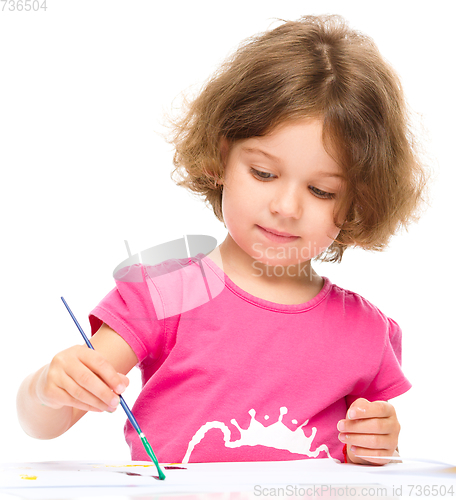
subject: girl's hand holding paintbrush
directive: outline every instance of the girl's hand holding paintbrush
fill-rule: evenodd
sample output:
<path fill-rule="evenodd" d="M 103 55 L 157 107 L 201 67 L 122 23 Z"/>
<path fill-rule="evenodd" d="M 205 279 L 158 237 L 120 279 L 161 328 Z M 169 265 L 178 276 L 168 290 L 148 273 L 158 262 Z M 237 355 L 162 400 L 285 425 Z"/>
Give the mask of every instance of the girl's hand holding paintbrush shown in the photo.
<path fill-rule="evenodd" d="M 166 477 L 160 467 L 155 453 L 128 406 L 119 393 L 124 391 L 129 382 L 125 376 L 138 362 L 137 356 L 125 340 L 104 323 L 94 336 L 91 342 L 82 329 L 65 300 L 60 297 L 85 341 L 90 353 L 86 354 L 87 348 L 74 346 L 56 355 L 50 364 L 25 380 L 18 392 L 18 415 L 23 429 L 35 438 L 52 438 L 58 436 L 67 430 L 89 410 L 102 411 L 107 407 L 111 412 L 120 402 L 130 422 L 137 432 L 145 450 L 157 468 L 158 479 L 164 480 Z M 33 424 L 30 418 L 28 415 L 33 415 Z M 42 408 L 38 412 L 40 400 Z M 95 348 L 100 350 L 96 353 Z"/>
<path fill-rule="evenodd" d="M 100 352 L 88 349 L 84 346 L 77 345 L 69 348 L 57 354 L 41 375 L 36 386 L 37 396 L 43 404 L 51 408 L 59 409 L 66 405 L 82 410 L 99 412 L 106 411 L 112 412 L 116 409 L 120 401 L 118 395 L 123 393 L 129 383 L 128 377 L 118 372 Z"/>
<path fill-rule="evenodd" d="M 128 344 L 107 325 L 103 325 L 91 339 L 95 350 L 89 349 L 84 345 L 73 346 L 57 354 L 50 363 L 25 379 L 19 390 L 17 401 L 18 416 L 24 430 L 32 437 L 43 439 L 51 439 L 64 433 L 88 411 L 113 411 L 119 403 L 119 395 L 128 385 L 129 381 L 125 375 L 136 365 L 138 359 Z"/>

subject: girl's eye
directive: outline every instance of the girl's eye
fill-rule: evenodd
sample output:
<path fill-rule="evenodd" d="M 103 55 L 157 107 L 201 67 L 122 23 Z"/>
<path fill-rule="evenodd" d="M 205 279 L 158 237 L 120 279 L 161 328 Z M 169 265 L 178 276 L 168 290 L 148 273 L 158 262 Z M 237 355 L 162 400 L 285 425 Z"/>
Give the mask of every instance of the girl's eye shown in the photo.
<path fill-rule="evenodd" d="M 269 172 L 259 171 L 253 168 L 251 168 L 250 171 L 254 176 L 262 180 L 268 180 L 272 178 L 273 178 L 273 174 L 267 173 Z"/>
<path fill-rule="evenodd" d="M 321 190 L 313 186 L 309 186 L 310 190 L 319 198 L 326 199 L 332 199 L 335 197 L 335 193 L 329 193 Z"/>

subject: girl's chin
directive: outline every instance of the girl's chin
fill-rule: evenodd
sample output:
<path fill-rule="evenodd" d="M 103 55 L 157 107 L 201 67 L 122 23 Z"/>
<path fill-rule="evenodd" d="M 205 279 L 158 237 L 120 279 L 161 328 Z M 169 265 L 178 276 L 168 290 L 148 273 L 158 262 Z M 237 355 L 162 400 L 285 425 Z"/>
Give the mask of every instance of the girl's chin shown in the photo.
<path fill-rule="evenodd" d="M 294 247 L 276 247 L 278 248 L 254 245 L 250 252 L 248 253 L 254 261 L 258 262 L 258 265 L 273 266 L 281 266 L 285 267 L 294 266 L 304 266 L 315 257 L 326 250 L 328 246 L 318 247 L 314 246 L 310 247 L 304 247 L 300 248 Z"/>

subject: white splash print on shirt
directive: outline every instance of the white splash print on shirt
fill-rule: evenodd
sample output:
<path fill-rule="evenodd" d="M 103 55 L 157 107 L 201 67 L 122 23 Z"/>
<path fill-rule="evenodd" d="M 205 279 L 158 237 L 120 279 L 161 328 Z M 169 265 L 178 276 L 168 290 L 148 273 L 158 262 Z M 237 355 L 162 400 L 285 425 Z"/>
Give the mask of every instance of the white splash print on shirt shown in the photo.
<path fill-rule="evenodd" d="M 302 428 L 308 423 L 308 419 L 300 426 L 293 431 L 286 426 L 282 421 L 284 416 L 289 410 L 285 407 L 281 407 L 278 421 L 266 427 L 262 425 L 259 421 L 255 419 L 256 412 L 253 408 L 248 412 L 251 417 L 250 423 L 248 429 L 242 429 L 238 424 L 236 420 L 232 418 L 231 422 L 239 431 L 241 435 L 240 439 L 235 441 L 230 441 L 231 437 L 231 431 L 223 422 L 215 421 L 204 424 L 195 434 L 189 443 L 185 456 L 181 463 L 188 463 L 195 446 L 201 442 L 207 432 L 211 429 L 218 429 L 222 430 L 225 446 L 228 448 L 237 448 L 243 446 L 253 446 L 260 445 L 277 449 L 287 450 L 291 452 L 307 456 L 311 458 L 317 458 L 321 451 L 326 452 L 328 458 L 332 458 L 327 447 L 324 443 L 312 452 L 310 449 L 317 431 L 317 427 L 313 427 L 311 436 L 307 437 Z M 266 421 L 270 416 L 265 416 Z M 291 422 L 297 423 L 296 419 Z"/>

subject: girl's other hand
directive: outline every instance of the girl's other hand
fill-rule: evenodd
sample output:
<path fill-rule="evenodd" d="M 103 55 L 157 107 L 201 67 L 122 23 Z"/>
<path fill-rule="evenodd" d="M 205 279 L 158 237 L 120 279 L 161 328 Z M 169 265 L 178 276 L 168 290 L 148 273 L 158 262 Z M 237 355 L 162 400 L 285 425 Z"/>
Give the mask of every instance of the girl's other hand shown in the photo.
<path fill-rule="evenodd" d="M 400 427 L 394 407 L 386 401 L 378 401 L 370 402 L 362 397 L 353 402 L 348 410 L 346 419 L 339 421 L 337 427 L 340 433 L 339 440 L 347 445 L 347 455 L 349 462 L 361 464 L 369 464 L 382 465 L 390 462 L 390 459 L 382 459 L 381 456 L 388 457 L 398 455 L 395 451 L 398 445 L 398 439 Z M 377 459 L 362 459 L 357 456 L 379 457 Z"/>
<path fill-rule="evenodd" d="M 129 384 L 129 380 L 125 375 L 118 373 L 102 354 L 85 346 L 78 345 L 69 348 L 57 354 L 52 360 L 50 364 L 43 368 L 36 385 L 36 394 L 41 403 L 50 408 L 57 409 L 67 406 L 77 408 L 81 410 L 99 412 L 106 411 L 113 412 L 117 407 L 120 400 L 118 394 L 122 393 Z"/>

